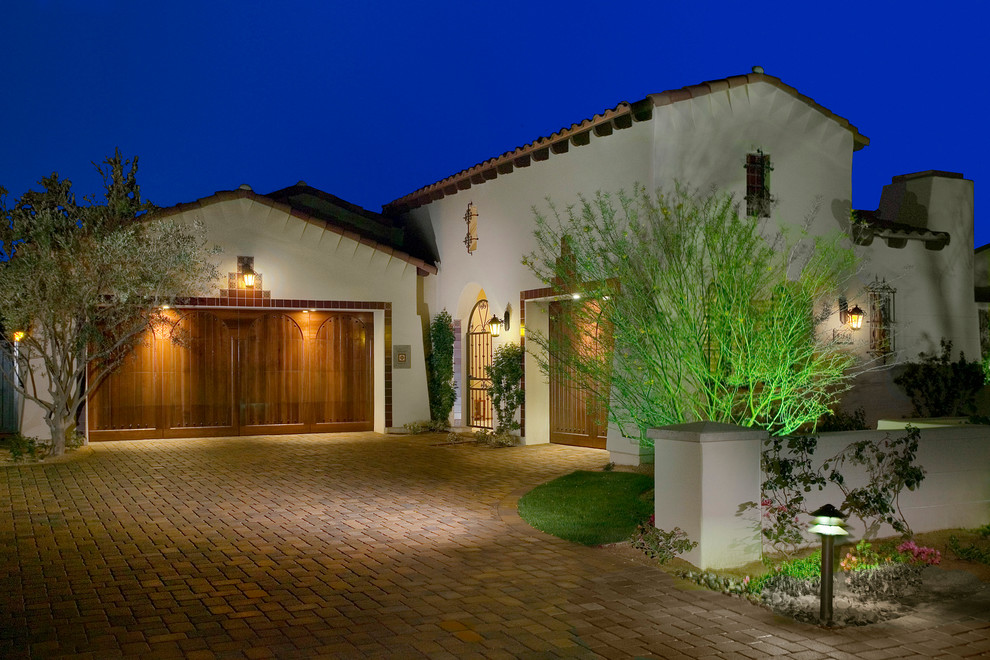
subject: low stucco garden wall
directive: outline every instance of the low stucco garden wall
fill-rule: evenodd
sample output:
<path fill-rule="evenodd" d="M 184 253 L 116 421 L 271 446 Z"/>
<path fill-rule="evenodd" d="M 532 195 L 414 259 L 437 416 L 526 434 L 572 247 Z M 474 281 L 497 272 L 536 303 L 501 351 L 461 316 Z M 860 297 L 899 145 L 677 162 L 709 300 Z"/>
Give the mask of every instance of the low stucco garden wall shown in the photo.
<path fill-rule="evenodd" d="M 766 433 L 724 425 L 703 422 L 649 430 L 655 445 L 656 479 L 656 527 L 667 530 L 679 527 L 700 545 L 683 557 L 701 568 L 723 568 L 741 565 L 760 557 L 758 515 L 754 510 L 742 511 L 741 504 L 761 501 L 759 461 Z M 900 497 L 900 508 L 914 532 L 961 527 L 976 527 L 990 522 L 990 426 L 966 426 L 921 429 L 917 461 L 926 471 L 926 477 L 915 491 L 904 490 Z M 864 431 L 820 434 L 814 462 L 816 467 L 850 444 L 865 439 L 897 438 L 904 430 Z M 807 508 L 812 510 L 829 502 L 839 507 L 845 498 L 837 486 L 830 485 L 820 492 L 813 491 L 807 495 Z M 860 466 L 845 465 L 841 471 L 851 487 L 865 483 L 867 476 Z M 854 518 L 848 520 L 851 539 L 863 537 L 863 524 Z M 886 524 L 879 529 L 879 536 L 895 535 L 895 531 Z M 810 534 L 809 543 L 816 541 Z"/>

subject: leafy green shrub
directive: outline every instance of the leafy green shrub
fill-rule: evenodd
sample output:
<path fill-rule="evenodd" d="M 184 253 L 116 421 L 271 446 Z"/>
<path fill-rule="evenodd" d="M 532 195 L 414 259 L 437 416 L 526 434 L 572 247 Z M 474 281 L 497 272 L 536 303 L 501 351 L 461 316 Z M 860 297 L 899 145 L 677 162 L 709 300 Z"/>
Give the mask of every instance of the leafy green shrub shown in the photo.
<path fill-rule="evenodd" d="M 985 383 L 984 366 L 978 362 L 967 362 L 962 351 L 956 363 L 951 361 L 952 342 L 944 338 L 941 341 L 941 354 L 919 353 L 920 362 L 908 363 L 903 373 L 894 380 L 911 398 L 916 415 L 923 417 L 957 416 L 973 412 L 975 405 L 975 396 Z"/>
<path fill-rule="evenodd" d="M 823 416 L 817 427 L 817 432 L 840 432 L 845 431 L 868 430 L 865 417 L 865 411 L 863 407 L 860 407 L 851 413 L 847 413 L 840 408 Z"/>
<path fill-rule="evenodd" d="M 16 462 L 20 462 L 26 458 L 33 461 L 43 457 L 43 445 L 39 445 L 37 437 L 27 437 L 17 433 L 7 438 L 6 445 L 12 460 Z"/>
<path fill-rule="evenodd" d="M 644 551 L 649 556 L 655 559 L 661 564 L 665 564 L 678 555 L 688 552 L 697 547 L 698 542 L 690 541 L 685 532 L 677 527 L 669 531 L 662 530 L 655 527 L 655 516 L 651 516 L 649 520 L 639 525 L 637 529 L 637 536 L 632 539 L 632 544 L 634 548 Z"/>
<path fill-rule="evenodd" d="M 438 420 L 426 420 L 407 423 L 402 426 L 411 434 L 434 433 L 441 433 L 448 430 L 449 425 L 446 419 Z"/>
<path fill-rule="evenodd" d="M 450 314 L 444 309 L 433 318 L 430 327 L 430 336 L 431 346 L 427 364 L 428 374 L 428 391 L 431 420 L 447 423 L 456 398 L 456 391 L 453 384 L 453 361 L 454 331 Z"/>
<path fill-rule="evenodd" d="M 840 568 L 844 571 L 858 571 L 867 570 L 878 567 L 885 561 L 879 553 L 872 549 L 872 545 L 864 539 L 857 543 L 854 550 L 847 553 L 845 557 L 840 561 Z"/>
<path fill-rule="evenodd" d="M 491 381 L 487 391 L 492 401 L 497 420 L 495 432 L 505 432 L 520 428 L 520 424 L 514 420 L 516 412 L 523 403 L 525 395 L 522 385 L 524 350 L 517 344 L 508 343 L 497 347 L 493 354 L 491 365 L 484 368 Z"/>

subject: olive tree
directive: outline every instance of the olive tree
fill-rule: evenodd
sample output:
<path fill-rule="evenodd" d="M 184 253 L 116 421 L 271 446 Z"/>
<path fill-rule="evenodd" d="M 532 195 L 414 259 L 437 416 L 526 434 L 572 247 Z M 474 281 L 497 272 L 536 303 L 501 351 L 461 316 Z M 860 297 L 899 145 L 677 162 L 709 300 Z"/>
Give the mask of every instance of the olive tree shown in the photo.
<path fill-rule="evenodd" d="M 5 191 L 0 188 L 0 239 L 5 253 L 0 265 L 0 321 L 7 332 L 0 345 L 17 366 L 9 375 L 18 393 L 41 408 L 50 432 L 49 456 L 63 454 L 67 439 L 72 439 L 83 404 L 104 379 L 129 353 L 159 316 L 162 306 L 174 304 L 180 297 L 204 293 L 218 276 L 202 227 L 149 218 L 154 206 L 142 199 L 137 181 L 137 159 L 125 160 L 118 151 L 96 167 L 103 179 L 105 195 L 78 203 L 70 182 L 56 173 L 40 180 L 41 191 L 29 191 L 8 206 Z"/>
<path fill-rule="evenodd" d="M 564 301 L 552 322 L 569 330 L 565 333 L 527 335 L 540 349 L 535 356 L 547 374 L 554 359 L 567 368 L 557 369 L 591 394 L 627 436 L 644 439 L 647 428 L 688 421 L 707 420 L 766 428 L 775 433 L 789 433 L 819 418 L 848 386 L 854 358 L 820 328 L 856 260 L 851 250 L 842 247 L 840 237 L 807 236 L 808 217 L 796 233 L 768 227 L 769 221 L 742 215 L 731 196 L 717 191 L 702 196 L 679 187 L 669 193 L 636 189 L 632 195 L 599 193 L 563 210 L 549 203 L 549 212 L 536 210 L 536 249 L 522 261 Z M 611 349 L 572 350 L 573 345 L 594 346 L 603 335 Z M 584 342 L 575 342 L 572 333 L 585 333 Z"/>

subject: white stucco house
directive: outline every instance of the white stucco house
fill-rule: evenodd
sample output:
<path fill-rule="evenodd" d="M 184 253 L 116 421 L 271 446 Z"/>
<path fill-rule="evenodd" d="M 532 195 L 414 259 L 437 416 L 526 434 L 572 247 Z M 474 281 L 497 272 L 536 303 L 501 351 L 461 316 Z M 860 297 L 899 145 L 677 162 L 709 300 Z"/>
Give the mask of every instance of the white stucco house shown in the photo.
<path fill-rule="evenodd" d="M 855 152 L 870 144 L 854 125 L 756 66 L 754 72 L 660 93 L 617 106 L 396 199 L 385 207 L 386 214 L 404 218 L 432 249 L 440 271 L 429 283 L 431 310 L 449 309 L 463 338 L 458 376 L 460 400 L 468 404 L 454 411 L 454 424 L 487 425 L 487 413 L 476 383 L 484 380 L 477 363 L 490 351 L 478 326 L 484 314 L 511 315 L 510 326 L 495 342 L 525 342 L 526 330 L 548 331 L 550 292 L 520 261 L 532 249 L 533 206 L 544 206 L 547 196 L 563 207 L 597 191 L 629 190 L 635 184 L 670 189 L 676 181 L 700 190 L 716 186 L 740 199 L 773 199 L 768 214 L 784 222 L 800 223 L 813 208 L 818 208 L 810 232 L 825 233 L 838 229 L 851 237 L 864 261 L 857 283 L 836 300 L 836 307 L 859 307 L 866 313 L 863 328 L 854 332 L 835 317 L 833 331 L 843 335 L 855 351 L 888 364 L 937 348 L 943 336 L 973 359 L 980 355 L 977 313 L 973 291 L 973 184 L 959 174 L 934 171 L 894 176 L 876 211 L 857 212 L 855 226 L 851 219 L 851 175 Z M 577 395 L 544 378 L 529 355 L 526 364 L 523 434 L 528 442 L 559 441 L 610 448 L 615 456 L 635 452 L 612 429 L 608 438 L 599 420 L 582 420 L 585 410 Z M 868 419 L 909 413 L 909 401 L 892 384 L 892 370 L 879 370 L 863 377 L 845 405 L 866 405 Z"/>
<path fill-rule="evenodd" d="M 490 427 L 492 415 L 485 388 L 484 366 L 499 342 L 525 343 L 526 330 L 549 331 L 551 293 L 520 261 L 532 249 L 533 211 L 549 197 L 562 206 L 598 191 L 630 190 L 634 184 L 669 189 L 677 181 L 701 190 L 716 186 L 784 221 L 800 222 L 816 207 L 812 232 L 845 231 L 865 259 L 857 282 L 835 305 L 865 310 L 864 328 L 854 332 L 837 320 L 832 330 L 847 337 L 852 349 L 889 361 L 937 348 L 943 336 L 973 359 L 980 355 L 978 311 L 974 298 L 973 183 L 959 174 L 935 171 L 893 176 L 876 211 L 851 213 L 853 157 L 870 142 L 853 124 L 756 66 L 754 72 L 658 93 L 616 106 L 416 190 L 385 205 L 379 215 L 302 184 L 262 195 L 245 186 L 161 211 L 164 216 L 205 222 L 211 240 L 223 247 L 221 271 L 230 274 L 217 296 L 190 299 L 173 311 L 174 324 L 192 339 L 180 348 L 159 338 L 108 383 L 88 407 L 87 429 L 92 440 L 342 430 L 385 430 L 429 417 L 424 349 L 429 319 L 446 307 L 456 328 L 455 367 L 458 395 L 451 421 L 455 426 Z M 581 394 L 548 381 L 527 356 L 522 434 L 527 443 L 559 442 L 609 448 L 620 461 L 638 461 L 639 449 L 586 413 Z M 869 374 L 846 406 L 867 404 L 869 418 L 908 413 L 908 401 L 892 386 L 890 370 Z M 509 322 L 498 339 L 488 334 L 487 321 L 493 315 Z M 25 434 L 40 421 L 24 417 Z"/>

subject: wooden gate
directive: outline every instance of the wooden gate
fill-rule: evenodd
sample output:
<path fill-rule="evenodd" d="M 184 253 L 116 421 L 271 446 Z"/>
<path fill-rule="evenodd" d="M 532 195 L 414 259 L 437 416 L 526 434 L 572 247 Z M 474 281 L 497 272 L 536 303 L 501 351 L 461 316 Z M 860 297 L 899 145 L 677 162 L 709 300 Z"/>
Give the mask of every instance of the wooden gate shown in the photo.
<path fill-rule="evenodd" d="M 470 314 L 467 332 L 468 402 L 467 411 L 468 427 L 493 429 L 493 406 L 487 390 L 491 383 L 485 368 L 492 365 L 492 337 L 488 327 L 488 301 L 483 299 L 478 301 Z"/>
<path fill-rule="evenodd" d="M 172 322 L 149 336 L 97 390 L 89 401 L 90 438 L 96 440 L 373 430 L 373 314 L 365 312 L 284 312 L 265 310 L 187 310 L 173 313 Z"/>
<path fill-rule="evenodd" d="M 592 303 L 571 303 L 553 302 L 550 307 L 550 323 L 551 343 L 559 348 L 560 353 L 552 351 L 550 357 L 550 440 L 554 443 L 605 449 L 606 445 L 607 423 L 607 410 L 598 405 L 595 398 L 582 384 L 582 378 L 568 361 L 569 355 L 576 351 L 610 351 L 606 332 L 595 314 L 578 314 L 567 308 L 573 305 L 585 305 L 585 312 Z"/>

